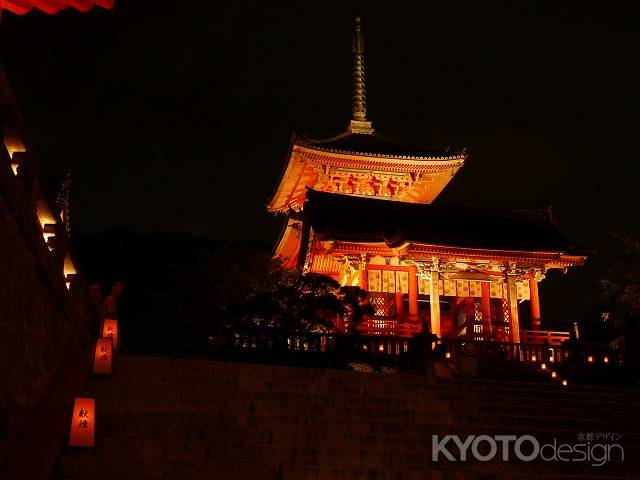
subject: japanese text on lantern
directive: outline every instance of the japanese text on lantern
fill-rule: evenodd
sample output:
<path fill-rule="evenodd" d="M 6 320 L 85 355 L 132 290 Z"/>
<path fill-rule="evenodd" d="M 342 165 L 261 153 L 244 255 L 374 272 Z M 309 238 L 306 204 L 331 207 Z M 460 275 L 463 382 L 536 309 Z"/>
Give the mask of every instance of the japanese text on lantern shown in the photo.
<path fill-rule="evenodd" d="M 103 332 L 102 336 L 106 338 L 112 338 L 113 342 L 113 350 L 116 351 L 118 350 L 118 321 L 114 319 L 105 319 L 103 326 Z"/>
<path fill-rule="evenodd" d="M 112 337 L 105 337 L 97 339 L 94 358 L 93 373 L 96 374 L 112 374 Z"/>
<path fill-rule="evenodd" d="M 79 397 L 75 399 L 71 422 L 69 444 L 70 446 L 85 447 L 90 447 L 94 446 L 95 414 L 95 402 L 93 398 Z"/>

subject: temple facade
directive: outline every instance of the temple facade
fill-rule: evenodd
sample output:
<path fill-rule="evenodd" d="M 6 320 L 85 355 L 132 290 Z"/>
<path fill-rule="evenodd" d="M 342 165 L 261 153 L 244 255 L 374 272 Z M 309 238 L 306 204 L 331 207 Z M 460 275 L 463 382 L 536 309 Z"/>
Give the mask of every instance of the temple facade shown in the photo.
<path fill-rule="evenodd" d="M 586 258 L 560 234 L 550 210 L 509 210 L 451 207 L 433 203 L 468 158 L 466 150 L 438 151 L 404 144 L 381 135 L 367 118 L 364 67 L 364 42 L 358 17 L 353 42 L 353 99 L 352 118 L 345 132 L 331 138 L 319 140 L 297 135 L 292 136 L 288 158 L 277 188 L 267 207 L 268 211 L 286 215 L 286 225 L 274 251 L 286 266 L 333 277 L 345 286 L 358 286 L 366 290 L 375 314 L 357 326 L 363 334 L 408 337 L 418 332 L 425 323 L 437 337 L 488 341 L 559 344 L 569 336 L 568 332 L 553 332 L 542 330 L 538 284 L 550 269 L 565 269 L 583 264 Z"/>

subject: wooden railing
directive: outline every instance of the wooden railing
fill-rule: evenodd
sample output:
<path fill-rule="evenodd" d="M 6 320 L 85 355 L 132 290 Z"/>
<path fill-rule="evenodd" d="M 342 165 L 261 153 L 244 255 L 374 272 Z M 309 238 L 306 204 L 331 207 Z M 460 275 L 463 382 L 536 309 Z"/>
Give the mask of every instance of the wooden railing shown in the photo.
<path fill-rule="evenodd" d="M 625 343 L 624 338 L 624 336 L 620 336 L 609 342 L 609 345 L 612 349 L 617 350 L 624 350 Z"/>
<path fill-rule="evenodd" d="M 335 349 L 336 335 L 328 333 L 288 332 L 268 328 L 264 329 L 256 328 L 251 329 L 239 329 L 227 331 L 223 342 L 223 346 L 239 351 L 274 352 L 326 352 Z"/>
<path fill-rule="evenodd" d="M 616 366 L 623 365 L 625 360 L 622 352 L 618 350 L 598 347 L 567 345 L 550 345 L 523 343 L 491 342 L 484 342 L 444 339 L 440 340 L 447 359 L 453 359 L 457 356 L 470 356 L 480 358 L 491 358 L 531 364 L 551 366 L 572 361 L 589 365 L 599 365 Z"/>
<path fill-rule="evenodd" d="M 276 361 L 295 364 L 304 363 L 308 358 L 313 363 L 343 364 L 349 361 L 371 361 L 401 364 L 412 351 L 418 345 L 413 346 L 411 338 L 394 335 L 351 335 L 328 333 L 288 332 L 272 329 L 255 329 L 228 330 L 218 349 L 240 359 L 253 356 L 260 361 Z M 637 361 L 632 358 L 628 359 L 623 351 L 605 347 L 566 343 L 562 345 L 479 341 L 458 339 L 434 339 L 432 358 L 437 359 L 454 360 L 458 357 L 474 357 L 481 360 L 526 364 L 539 368 L 553 369 L 565 365 L 567 369 L 577 365 L 602 369 L 631 366 L 637 368 Z"/>
<path fill-rule="evenodd" d="M 420 325 L 416 323 L 401 323 L 394 319 L 379 317 L 372 317 L 361 322 L 357 328 L 362 335 L 379 336 L 412 337 L 420 332 Z"/>
<path fill-rule="evenodd" d="M 398 356 L 408 352 L 409 350 L 409 339 L 393 335 L 380 336 L 368 337 L 360 337 L 355 340 L 354 345 L 359 351 L 378 356 Z"/>
<path fill-rule="evenodd" d="M 570 338 L 569 332 L 555 331 L 531 330 L 520 330 L 520 339 L 521 343 L 528 344 L 560 346 L 562 343 Z"/>

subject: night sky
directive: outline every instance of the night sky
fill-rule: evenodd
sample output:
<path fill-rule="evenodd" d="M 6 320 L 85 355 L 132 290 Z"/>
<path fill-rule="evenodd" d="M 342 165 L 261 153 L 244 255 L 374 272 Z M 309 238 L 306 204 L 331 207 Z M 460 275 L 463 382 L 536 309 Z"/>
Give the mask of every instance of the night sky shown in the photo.
<path fill-rule="evenodd" d="M 447 203 L 502 207 L 553 207 L 564 231 L 575 241 L 589 245 L 609 230 L 639 232 L 637 148 L 640 72 L 640 10 L 621 7 L 622 3 L 548 2 L 417 2 L 413 4 L 398 2 L 362 2 L 358 11 L 347 2 L 304 2 L 297 5 L 268 2 L 184 2 L 152 0 L 117 0 L 113 11 L 97 9 L 85 14 L 69 11 L 51 17 L 36 12 L 20 18 L 5 12 L 0 23 L 1 62 L 10 80 L 43 168 L 51 178 L 73 170 L 72 227 L 90 234 L 118 226 L 141 232 L 185 232 L 233 240 L 248 239 L 274 243 L 282 223 L 263 208 L 275 187 L 285 160 L 292 131 L 320 138 L 344 131 L 351 115 L 351 37 L 355 12 L 362 16 L 366 50 L 368 115 L 377 130 L 398 140 L 432 147 L 469 146 L 470 160 L 437 201 Z"/>

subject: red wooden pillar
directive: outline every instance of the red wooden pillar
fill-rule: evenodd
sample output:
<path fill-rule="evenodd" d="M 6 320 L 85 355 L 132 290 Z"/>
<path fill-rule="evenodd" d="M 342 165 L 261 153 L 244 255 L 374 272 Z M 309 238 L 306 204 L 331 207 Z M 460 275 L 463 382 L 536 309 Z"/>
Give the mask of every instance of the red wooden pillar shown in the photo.
<path fill-rule="evenodd" d="M 368 291 L 368 272 L 365 267 L 364 269 L 359 270 L 359 284 L 360 288 L 366 291 Z"/>
<path fill-rule="evenodd" d="M 439 286 L 439 274 L 438 270 L 434 269 L 431 272 L 430 302 L 430 325 L 431 333 L 435 334 L 440 339 L 442 335 L 441 330 L 440 305 Z M 452 328 L 455 328 L 455 320 L 454 320 Z"/>
<path fill-rule="evenodd" d="M 540 330 L 541 326 L 541 318 L 539 297 L 538 284 L 535 277 L 535 273 L 531 272 L 529 277 L 530 295 L 531 326 L 532 330 Z"/>
<path fill-rule="evenodd" d="M 518 308 L 517 295 L 517 290 L 516 281 L 517 277 L 515 273 L 507 273 L 508 296 L 508 300 L 510 316 L 510 323 L 511 341 L 514 343 L 520 343 L 520 332 Z"/>
<path fill-rule="evenodd" d="M 481 306 L 483 329 L 483 336 L 485 341 L 492 339 L 493 335 L 491 324 L 490 289 L 490 284 L 487 282 L 481 282 L 481 290 L 482 294 L 481 301 Z"/>
<path fill-rule="evenodd" d="M 403 320 L 404 314 L 404 296 L 402 292 L 400 291 L 396 291 L 395 298 L 396 313 L 396 317 L 399 321 Z"/>
<path fill-rule="evenodd" d="M 409 316 L 411 321 L 417 322 L 419 318 L 418 301 L 418 289 L 417 266 L 410 266 L 408 271 L 409 307 Z"/>

